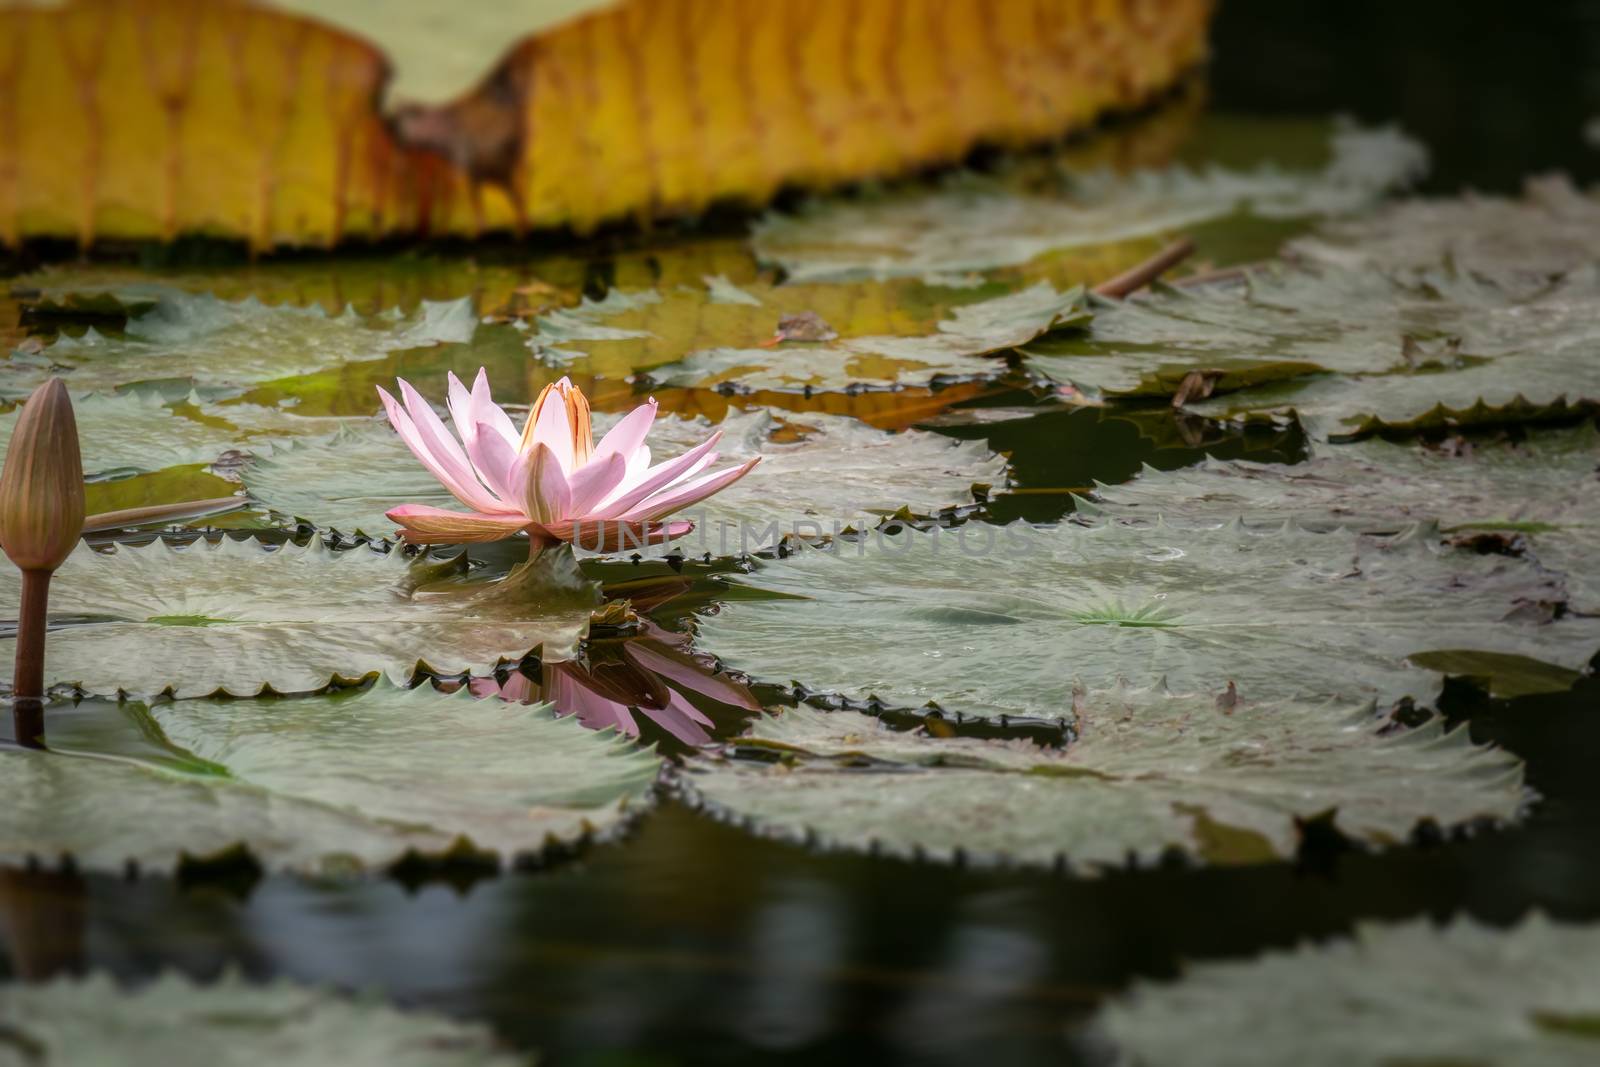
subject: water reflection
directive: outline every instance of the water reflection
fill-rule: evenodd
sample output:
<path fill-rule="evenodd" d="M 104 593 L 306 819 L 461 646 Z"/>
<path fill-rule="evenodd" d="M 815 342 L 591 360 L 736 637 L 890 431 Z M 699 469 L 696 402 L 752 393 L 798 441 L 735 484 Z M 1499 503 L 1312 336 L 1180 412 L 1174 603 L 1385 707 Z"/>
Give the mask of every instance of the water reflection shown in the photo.
<path fill-rule="evenodd" d="M 12 974 L 23 980 L 42 981 L 63 973 L 78 973 L 83 969 L 87 908 L 85 884 L 76 872 L 20 868 L 0 868 L 0 932 L 7 948 Z"/>
<path fill-rule="evenodd" d="M 544 663 L 537 678 L 515 671 L 503 680 L 478 677 L 467 682 L 472 692 L 481 697 L 495 696 L 522 703 L 547 701 L 592 729 L 615 729 L 631 737 L 662 743 L 667 752 L 699 747 L 734 732 L 762 707 L 749 689 L 726 674 L 717 673 L 710 657 L 691 651 L 688 635 L 671 632 L 648 620 L 637 621 L 638 633 L 622 638 L 590 638 L 583 660 Z"/>

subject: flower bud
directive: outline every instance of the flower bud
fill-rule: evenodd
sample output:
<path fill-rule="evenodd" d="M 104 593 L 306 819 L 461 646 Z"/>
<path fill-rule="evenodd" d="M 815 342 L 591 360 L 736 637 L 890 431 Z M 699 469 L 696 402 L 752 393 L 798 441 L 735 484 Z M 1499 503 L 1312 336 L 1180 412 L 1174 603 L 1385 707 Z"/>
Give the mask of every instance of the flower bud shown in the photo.
<path fill-rule="evenodd" d="M 59 379 L 51 378 L 28 398 L 16 423 L 0 477 L 0 547 L 22 571 L 54 571 L 78 544 L 85 516 L 85 491 L 76 423 L 68 391 Z"/>

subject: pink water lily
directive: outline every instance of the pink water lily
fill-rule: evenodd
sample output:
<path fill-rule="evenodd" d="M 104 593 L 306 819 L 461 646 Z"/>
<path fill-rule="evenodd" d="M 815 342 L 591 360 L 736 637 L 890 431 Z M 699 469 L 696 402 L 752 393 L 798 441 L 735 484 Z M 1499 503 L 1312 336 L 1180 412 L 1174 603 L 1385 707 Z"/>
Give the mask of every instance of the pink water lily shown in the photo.
<path fill-rule="evenodd" d="M 680 456 L 652 465 L 650 449 L 644 442 L 658 411 L 654 398 L 627 414 L 595 445 L 588 400 L 566 377 L 542 390 L 520 432 L 505 411 L 492 401 L 486 372 L 480 369 L 470 391 L 451 373 L 448 379 L 448 407 L 456 431 L 452 433 L 425 399 L 405 380 L 397 379 L 401 400 L 378 387 L 390 423 L 416 456 L 467 512 L 410 503 L 387 511 L 406 541 L 418 544 L 490 542 L 528 532 L 535 551 L 550 543 L 567 542 L 602 551 L 658 543 L 689 534 L 694 523 L 666 518 L 739 480 L 758 460 L 712 472 L 720 431 Z"/>

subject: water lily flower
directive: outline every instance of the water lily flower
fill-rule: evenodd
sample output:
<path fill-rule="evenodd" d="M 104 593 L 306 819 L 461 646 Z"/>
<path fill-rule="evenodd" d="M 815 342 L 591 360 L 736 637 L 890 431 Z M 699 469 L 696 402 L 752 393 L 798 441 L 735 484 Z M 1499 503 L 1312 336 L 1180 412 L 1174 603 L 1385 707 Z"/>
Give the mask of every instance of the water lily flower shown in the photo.
<path fill-rule="evenodd" d="M 453 435 L 426 400 L 404 379 L 398 381 L 401 400 L 378 388 L 389 421 L 414 454 L 467 511 L 408 503 L 387 512 L 407 542 L 418 544 L 491 542 L 528 532 L 534 553 L 552 543 L 565 542 L 605 551 L 664 542 L 690 533 L 694 523 L 667 517 L 706 498 L 745 476 L 758 460 L 713 472 L 720 431 L 680 456 L 653 465 L 645 438 L 657 414 L 654 398 L 625 415 L 596 445 L 592 436 L 590 409 L 585 395 L 566 378 L 543 388 L 520 431 L 492 399 L 485 370 L 480 369 L 470 391 L 450 373 L 447 405 L 456 431 Z"/>

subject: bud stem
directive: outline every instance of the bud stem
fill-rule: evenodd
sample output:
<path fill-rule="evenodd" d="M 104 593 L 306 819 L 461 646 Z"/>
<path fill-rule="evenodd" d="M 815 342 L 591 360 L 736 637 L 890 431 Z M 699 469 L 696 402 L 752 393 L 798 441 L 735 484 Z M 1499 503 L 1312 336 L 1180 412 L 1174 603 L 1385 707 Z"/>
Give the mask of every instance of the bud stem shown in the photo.
<path fill-rule="evenodd" d="M 43 698 L 43 676 L 48 590 L 52 574 L 47 570 L 23 570 L 16 644 L 16 657 L 13 678 L 13 694 L 18 703 L 28 698 L 39 699 Z"/>

